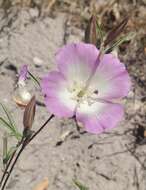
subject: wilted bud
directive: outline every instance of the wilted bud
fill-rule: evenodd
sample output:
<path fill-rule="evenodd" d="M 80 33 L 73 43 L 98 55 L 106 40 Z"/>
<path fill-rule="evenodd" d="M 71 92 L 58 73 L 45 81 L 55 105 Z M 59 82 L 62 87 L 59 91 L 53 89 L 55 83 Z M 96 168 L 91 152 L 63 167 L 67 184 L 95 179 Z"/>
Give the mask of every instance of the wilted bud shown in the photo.
<path fill-rule="evenodd" d="M 128 22 L 129 18 L 127 16 L 126 18 L 122 20 L 122 22 L 115 27 L 112 31 L 110 31 L 106 38 L 104 42 L 104 47 L 105 47 L 114 41 L 124 29 Z"/>
<path fill-rule="evenodd" d="M 23 65 L 20 69 L 18 80 L 17 85 L 17 89 L 16 87 L 15 93 L 13 97 L 14 100 L 17 104 L 18 105 L 22 107 L 25 107 L 28 103 L 32 97 L 27 88 L 26 81 L 28 73 L 28 67 L 27 65 Z"/>
<path fill-rule="evenodd" d="M 16 90 L 15 91 L 15 95 L 14 93 L 13 99 L 16 104 L 21 107 L 26 107 L 26 106 L 30 100 L 32 96 L 28 90 L 27 90 L 26 86 L 18 86 Z"/>
<path fill-rule="evenodd" d="M 30 135 L 30 133 L 34 119 L 35 115 L 36 105 L 36 101 L 35 96 L 33 96 L 30 101 L 27 105 L 24 112 L 23 122 L 24 128 L 24 133 L 23 131 L 24 136 L 28 136 L 28 132 Z"/>
<path fill-rule="evenodd" d="M 85 42 L 87 43 L 91 43 L 95 45 L 97 44 L 97 20 L 96 22 L 97 19 L 95 15 L 93 14 L 90 19 L 88 23 L 87 27 L 85 31 Z"/>

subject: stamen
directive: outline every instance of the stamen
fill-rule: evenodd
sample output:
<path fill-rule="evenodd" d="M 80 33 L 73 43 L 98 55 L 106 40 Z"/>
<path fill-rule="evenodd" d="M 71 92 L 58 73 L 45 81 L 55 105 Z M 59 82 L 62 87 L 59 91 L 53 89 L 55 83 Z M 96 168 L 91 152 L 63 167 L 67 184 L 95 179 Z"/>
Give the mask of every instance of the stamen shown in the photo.
<path fill-rule="evenodd" d="M 80 98 L 83 97 L 85 93 L 86 92 L 82 90 L 76 95 Z"/>
<path fill-rule="evenodd" d="M 95 89 L 94 94 L 98 94 L 98 90 L 96 90 Z"/>

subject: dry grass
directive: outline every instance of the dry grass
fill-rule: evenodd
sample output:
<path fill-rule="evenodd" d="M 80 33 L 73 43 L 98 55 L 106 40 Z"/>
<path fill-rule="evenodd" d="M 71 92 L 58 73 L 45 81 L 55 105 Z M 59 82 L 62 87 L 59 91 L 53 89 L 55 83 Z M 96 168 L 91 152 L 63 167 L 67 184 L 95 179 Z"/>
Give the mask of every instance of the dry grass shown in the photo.
<path fill-rule="evenodd" d="M 1 8 L 7 9 L 11 7 L 12 6 L 18 5 L 22 7 L 30 7 L 34 5 L 42 7 L 43 9 L 47 9 L 47 10 L 51 8 L 54 4 L 56 1 L 57 0 L 42 0 L 38 1 L 34 0 L 0 0 L 0 4 Z"/>

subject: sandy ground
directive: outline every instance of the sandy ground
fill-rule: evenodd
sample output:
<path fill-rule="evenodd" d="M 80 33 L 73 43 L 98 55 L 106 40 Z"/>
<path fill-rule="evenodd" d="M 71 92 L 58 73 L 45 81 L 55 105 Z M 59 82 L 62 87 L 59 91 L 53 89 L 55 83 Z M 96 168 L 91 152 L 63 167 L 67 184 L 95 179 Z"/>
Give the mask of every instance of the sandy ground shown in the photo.
<path fill-rule="evenodd" d="M 121 47 L 119 52 L 121 58 L 126 64 L 131 76 L 133 83 L 133 87 L 129 95 L 125 101 L 125 117 L 118 127 L 105 134 L 98 135 L 93 135 L 86 133 L 78 134 L 74 121 L 54 119 L 50 122 L 43 131 L 27 148 L 21 157 L 9 182 L 7 189 L 20 190 L 32 190 L 34 186 L 46 177 L 49 179 L 49 190 L 75 190 L 76 188 L 73 184 L 73 179 L 77 179 L 87 186 L 91 190 L 146 190 L 146 150 L 145 145 L 142 146 L 138 145 L 134 149 L 135 140 L 132 131 L 137 125 L 143 125 L 146 118 L 146 102 L 145 98 L 146 82 L 146 66 L 144 65 L 146 56 L 144 49 L 146 42 L 144 42 L 145 32 L 138 27 L 136 31 L 137 35 L 134 41 Z M 16 76 L 18 69 L 23 64 L 28 64 L 31 72 L 40 77 L 53 67 L 55 52 L 66 43 L 78 41 L 82 40 L 84 35 L 83 27 L 80 21 L 74 17 L 74 12 L 65 10 L 63 5 L 61 4 L 59 9 L 56 4 L 53 14 L 39 18 L 39 12 L 37 8 L 23 8 L 21 9 L 14 7 L 7 12 L 7 17 L 1 9 L 0 17 L 0 101 L 7 105 L 16 119 L 17 126 L 22 130 L 22 124 L 23 110 L 17 107 L 12 100 L 16 83 Z M 37 106 L 37 111 L 34 126 L 34 131 L 50 116 L 45 107 Z M 61 135 L 67 131 L 73 132 L 61 145 L 57 145 Z M 38 90 L 33 88 L 29 80 L 31 90 L 36 94 L 38 98 L 41 98 Z M 143 1 L 138 7 L 138 11 L 145 10 L 145 5 Z M 4 131 L 1 129 L 0 137 L 2 137 Z M 109 13 L 107 12 L 102 18 L 106 18 Z M 128 7 L 132 6 L 136 6 L 131 3 Z M 80 12 L 77 10 L 77 18 Z M 35 61 L 39 59 L 39 64 Z M 1 151 L 2 149 L 2 139 L 1 141 Z"/>

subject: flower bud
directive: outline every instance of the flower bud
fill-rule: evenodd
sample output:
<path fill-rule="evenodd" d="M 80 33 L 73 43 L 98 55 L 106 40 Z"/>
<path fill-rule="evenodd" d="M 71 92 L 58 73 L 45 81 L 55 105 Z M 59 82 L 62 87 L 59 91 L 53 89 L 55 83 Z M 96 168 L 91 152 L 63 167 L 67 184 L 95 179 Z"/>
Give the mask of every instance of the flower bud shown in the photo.
<path fill-rule="evenodd" d="M 34 121 L 36 106 L 36 101 L 35 96 L 33 96 L 30 101 L 27 105 L 24 112 L 23 120 L 24 130 L 23 134 L 26 136 L 32 127 L 33 121 Z"/>
<path fill-rule="evenodd" d="M 21 107 L 26 107 L 32 96 L 29 92 L 25 86 L 23 87 L 17 87 L 16 91 L 15 89 L 15 95 L 14 93 L 13 99 L 16 104 Z"/>
<path fill-rule="evenodd" d="M 28 73 L 28 67 L 27 65 L 23 65 L 20 69 L 18 80 L 17 85 L 17 89 L 16 87 L 15 93 L 13 98 L 17 105 L 22 106 L 20 107 L 25 107 L 28 103 L 32 97 L 32 96 L 29 92 L 27 88 L 26 81 Z"/>
<path fill-rule="evenodd" d="M 97 44 L 97 20 L 96 22 L 97 19 L 95 15 L 93 14 L 90 19 L 88 23 L 87 27 L 85 31 L 85 42 L 87 43 L 91 43 L 95 45 Z"/>
<path fill-rule="evenodd" d="M 27 65 L 23 65 L 20 69 L 19 77 L 18 80 L 18 84 L 23 85 L 25 85 L 25 81 L 27 78 L 28 70 L 28 66 Z"/>
<path fill-rule="evenodd" d="M 127 17 L 121 21 L 115 28 L 112 28 L 114 29 L 110 31 L 106 38 L 104 42 L 104 47 L 105 47 L 111 43 L 119 36 L 126 26 L 128 22 L 129 18 Z"/>

